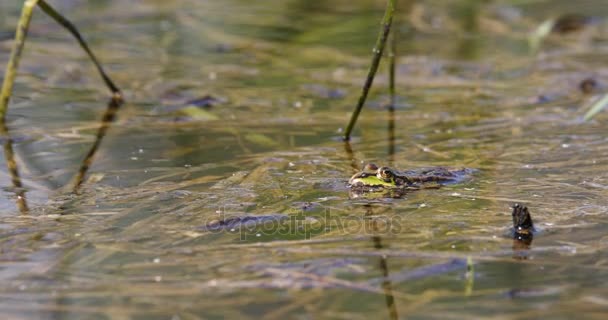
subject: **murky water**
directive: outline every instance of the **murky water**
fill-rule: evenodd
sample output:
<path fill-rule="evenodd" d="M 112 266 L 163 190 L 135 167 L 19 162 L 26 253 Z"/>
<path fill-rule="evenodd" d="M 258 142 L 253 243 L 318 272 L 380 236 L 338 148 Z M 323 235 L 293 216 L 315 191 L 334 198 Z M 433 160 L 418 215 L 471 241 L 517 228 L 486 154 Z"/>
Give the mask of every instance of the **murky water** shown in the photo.
<path fill-rule="evenodd" d="M 75 42 L 41 12 L 36 12 L 7 122 L 30 213 L 21 215 L 6 163 L 2 162 L 0 209 L 0 312 L 9 319 L 122 319 L 283 318 L 312 319 L 424 318 L 601 319 L 608 311 L 607 158 L 605 113 L 588 123 L 581 122 L 582 104 L 591 96 L 580 93 L 579 82 L 593 76 L 604 91 L 608 82 L 608 26 L 603 20 L 577 33 L 548 38 L 537 55 L 529 53 L 527 35 L 545 18 L 573 12 L 606 17 L 608 9 L 602 1 L 532 1 L 515 6 L 456 1 L 430 5 L 422 1 L 411 8 L 413 27 L 399 26 L 398 105 L 393 117 L 387 110 L 387 78 L 384 64 L 350 145 L 338 139 L 360 92 L 384 3 L 380 1 L 139 1 L 52 1 L 80 27 L 127 97 L 100 141 L 98 133 L 109 95 Z M 441 166 L 475 168 L 473 176 L 462 183 L 412 192 L 399 199 L 349 194 L 346 181 L 366 161 L 405 169 Z M 510 237 L 510 204 L 523 203 L 529 207 L 538 230 L 531 245 L 515 244 Z M 15 25 L 19 3 L 1 3 L 0 8 L 0 38 Z M 83 161 L 97 140 L 99 145 L 81 186 L 73 193 Z M 6 62 L 11 41 L 0 41 L 0 61 Z M 211 102 L 209 109 L 186 106 Z"/>

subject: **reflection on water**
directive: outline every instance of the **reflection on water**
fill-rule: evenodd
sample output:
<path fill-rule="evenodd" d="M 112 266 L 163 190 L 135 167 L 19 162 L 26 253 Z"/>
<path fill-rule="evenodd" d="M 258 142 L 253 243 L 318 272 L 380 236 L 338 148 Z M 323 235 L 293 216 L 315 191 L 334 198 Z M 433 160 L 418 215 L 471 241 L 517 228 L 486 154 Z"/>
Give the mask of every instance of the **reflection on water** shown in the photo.
<path fill-rule="evenodd" d="M 20 213 L 24 214 L 28 213 L 28 208 L 25 193 L 22 182 L 20 177 L 18 168 L 13 147 L 13 140 L 10 135 L 4 121 L 0 120 L 0 135 L 3 141 L 3 148 L 5 160 L 12 185 L 14 189 L 15 193 L 17 207 Z"/>
<path fill-rule="evenodd" d="M 388 258 L 382 255 L 379 259 L 379 267 L 385 280 L 382 283 L 382 287 L 384 291 L 387 309 L 389 315 L 389 319 L 398 319 L 399 317 L 396 304 L 395 303 L 395 299 L 392 292 L 392 284 L 390 280 L 389 273 Z M 373 245 L 375 249 L 383 249 L 382 238 L 379 236 L 373 236 L 372 239 Z M 371 221 L 373 231 L 378 233 L 378 230 L 375 219 Z M 373 219 L 373 208 L 368 206 L 368 210 L 365 215 L 372 216 L 371 219 Z"/>
<path fill-rule="evenodd" d="M 123 103 L 123 99 L 117 96 L 110 99 L 108 103 L 107 108 L 102 118 L 100 127 L 95 137 L 94 142 L 83 160 L 81 165 L 74 179 L 72 190 L 72 192 L 77 193 L 82 184 L 87 173 L 93 161 L 95 155 L 111 123 L 113 122 L 118 110 Z"/>
<path fill-rule="evenodd" d="M 296 318 L 482 318 L 495 313 L 510 318 L 601 318 L 605 311 L 606 212 L 607 156 L 604 117 L 583 125 L 577 107 L 586 98 L 578 89 L 579 82 L 592 76 L 599 84 L 606 83 L 605 23 L 594 24 L 577 34 L 549 36 L 537 57 L 529 54 L 526 34 L 549 15 L 565 11 L 606 17 L 602 0 L 574 5 L 569 1 L 535 2 L 518 6 L 492 2 L 416 2 L 401 20 L 396 76 L 397 104 L 391 103 L 385 61 L 350 143 L 340 139 L 364 78 L 378 23 L 385 5 L 384 1 L 241 1 L 148 1 L 126 8 L 116 1 L 90 2 L 60 0 L 53 3 L 76 23 L 126 95 L 124 106 L 112 101 L 104 111 L 105 93 L 89 61 L 60 28 L 36 15 L 7 122 L 9 130 L 3 129 L 4 157 L 0 203 L 0 312 L 10 318 L 52 319 L 57 318 Z M 475 168 L 476 174 L 461 183 L 407 193 L 402 198 L 370 197 L 349 198 L 347 179 L 369 161 L 405 170 L 438 166 Z M 508 206 L 525 202 L 534 216 L 535 238 L 513 240 Z M 12 28 L 19 3 L 0 3 L 0 30 Z M 220 102 L 203 108 L 187 103 L 207 95 Z M 253 222 L 244 240 L 236 222 Z M 0 61 L 6 61 L 8 42 L 0 42 Z M 208 229 L 218 223 L 226 228 Z"/>

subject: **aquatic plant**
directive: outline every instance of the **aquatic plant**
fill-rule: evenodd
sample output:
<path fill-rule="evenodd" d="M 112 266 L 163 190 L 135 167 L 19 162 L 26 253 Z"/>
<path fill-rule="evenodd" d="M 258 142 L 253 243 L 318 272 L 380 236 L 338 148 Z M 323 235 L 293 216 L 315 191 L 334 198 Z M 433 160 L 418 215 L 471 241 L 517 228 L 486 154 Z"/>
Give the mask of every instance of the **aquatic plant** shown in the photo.
<path fill-rule="evenodd" d="M 372 61 L 357 104 L 351 116 L 351 118 L 345 131 L 343 139 L 346 141 L 350 140 L 350 135 L 368 95 L 370 89 L 372 85 L 390 32 L 397 0 L 388 0 L 383 18 L 381 22 L 381 28 L 376 41 L 373 51 Z M 391 94 L 394 94 L 394 85 L 391 83 Z M 392 71 L 391 81 L 394 81 L 394 71 Z M 391 61 L 391 67 L 394 67 L 394 63 Z"/>
<path fill-rule="evenodd" d="M 44 12 L 69 31 L 76 39 L 81 47 L 87 54 L 96 67 L 105 84 L 111 91 L 115 99 L 123 99 L 120 90 L 105 72 L 96 57 L 80 34 L 76 27 L 67 19 L 58 12 L 44 0 L 26 0 L 23 5 L 21 15 L 16 30 L 14 42 L 8 64 L 7 65 L 0 95 L 0 121 L 4 121 L 6 115 L 7 109 L 18 67 L 24 47 L 28 31 L 34 8 L 37 6 Z"/>

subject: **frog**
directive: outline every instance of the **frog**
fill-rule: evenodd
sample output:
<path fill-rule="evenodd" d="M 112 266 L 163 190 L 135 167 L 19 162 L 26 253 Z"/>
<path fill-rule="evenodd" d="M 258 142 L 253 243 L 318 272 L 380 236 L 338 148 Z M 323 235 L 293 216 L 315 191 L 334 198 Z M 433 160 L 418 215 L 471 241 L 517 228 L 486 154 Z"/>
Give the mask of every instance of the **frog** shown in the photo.
<path fill-rule="evenodd" d="M 350 178 L 348 184 L 351 189 L 359 191 L 375 191 L 387 189 L 414 190 L 424 188 L 437 188 L 444 184 L 458 182 L 471 175 L 472 170 L 467 168 L 460 168 L 460 169 L 441 167 L 436 167 L 419 170 L 400 171 L 384 166 L 378 166 L 373 163 L 369 163 L 364 166 L 362 171 L 355 174 Z"/>

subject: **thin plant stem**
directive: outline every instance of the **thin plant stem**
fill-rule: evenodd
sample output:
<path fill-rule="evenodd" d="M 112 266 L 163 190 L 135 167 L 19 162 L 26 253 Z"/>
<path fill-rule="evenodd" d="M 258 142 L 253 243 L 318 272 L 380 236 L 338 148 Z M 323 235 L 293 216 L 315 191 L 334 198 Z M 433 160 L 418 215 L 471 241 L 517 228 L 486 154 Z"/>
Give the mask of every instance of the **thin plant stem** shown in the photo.
<path fill-rule="evenodd" d="M 389 58 L 389 85 L 390 103 L 387 109 L 389 113 L 388 130 L 388 143 L 389 147 L 388 151 L 389 165 L 393 164 L 395 149 L 395 119 L 396 95 L 396 70 L 397 42 L 398 33 L 396 29 L 390 35 L 390 42 L 388 54 Z M 397 17 L 395 25 L 399 26 L 399 21 Z M 395 6 L 398 5 L 396 1 Z"/>
<path fill-rule="evenodd" d="M 371 87 L 382 56 L 387 39 L 390 32 L 396 0 L 387 0 L 387 4 L 384 16 L 381 23 L 382 27 L 378 35 L 376 43 L 373 50 L 373 58 L 359 99 L 355 109 L 352 114 L 350 121 L 346 129 L 343 139 L 346 140 L 350 140 L 350 135 L 368 95 L 369 91 Z"/>
<path fill-rule="evenodd" d="M 394 110 L 396 103 L 396 95 L 395 84 L 396 80 L 395 75 L 396 62 L 397 48 L 397 32 L 393 31 L 390 35 L 390 43 L 388 55 L 389 57 L 389 87 L 390 101 L 390 105 L 388 106 L 389 110 Z"/>
<path fill-rule="evenodd" d="M 473 292 L 475 275 L 474 268 L 474 264 L 473 260 L 471 256 L 467 257 L 467 270 L 465 275 L 466 279 L 465 286 L 465 296 L 471 296 Z"/>
<path fill-rule="evenodd" d="M 74 25 L 43 0 L 26 0 L 23 5 L 21 14 L 16 31 L 15 38 L 8 64 L 6 69 L 1 91 L 0 92 L 0 120 L 5 119 L 9 101 L 12 93 L 14 82 L 25 43 L 34 7 L 37 5 L 48 15 L 65 28 L 75 37 L 80 45 L 95 65 L 104 82 L 113 94 L 114 99 L 122 99 L 122 95 L 119 89 L 105 72 L 103 68 L 91 50 Z"/>
<path fill-rule="evenodd" d="M 83 50 L 87 53 L 89 57 L 95 65 L 106 86 L 110 89 L 113 94 L 115 98 L 122 98 L 120 90 L 113 82 L 110 78 L 105 72 L 102 66 L 99 62 L 94 54 L 90 49 L 86 42 L 81 35 L 75 26 L 47 3 L 47 2 L 43 0 L 39 0 L 38 5 L 45 13 L 51 17 L 58 23 L 68 30 L 76 39 Z"/>
<path fill-rule="evenodd" d="M 381 256 L 379 261 L 379 265 L 384 281 L 382 281 L 382 287 L 385 297 L 385 301 L 390 320 L 394 320 L 399 319 L 397 308 L 395 302 L 395 298 L 393 294 L 392 286 L 392 282 L 390 279 L 389 267 L 388 262 L 386 256 Z M 380 250 L 384 248 L 381 237 L 376 233 L 380 232 L 376 221 L 377 220 L 373 219 L 369 222 L 371 223 L 371 228 L 376 235 L 372 236 L 372 241 L 374 248 Z M 374 215 L 373 209 L 369 207 L 366 212 L 366 215 L 370 216 Z"/>
<path fill-rule="evenodd" d="M 99 129 L 97 132 L 95 140 L 82 162 L 80 167 L 73 181 L 72 193 L 77 193 L 83 183 L 87 173 L 93 161 L 93 159 L 110 125 L 114 121 L 117 112 L 123 103 L 122 99 L 113 96 L 108 103 L 106 111 L 103 116 L 101 122 Z"/>
<path fill-rule="evenodd" d="M 589 107 L 588 106 L 588 110 L 584 116 L 584 121 L 587 121 L 591 119 L 598 113 L 608 106 L 608 94 L 604 94 L 604 95 L 597 99 L 593 101 Z"/>
<path fill-rule="evenodd" d="M 27 214 L 29 211 L 25 194 L 25 190 L 22 183 L 19 173 L 17 162 L 15 158 L 15 153 L 13 147 L 13 141 L 3 120 L 0 120 L 0 136 L 3 141 L 3 150 L 4 156 L 8 169 L 12 184 L 15 190 L 17 207 L 22 214 Z"/>
<path fill-rule="evenodd" d="M 38 0 L 26 0 L 23 5 L 21 14 L 16 31 L 15 38 L 8 63 L 5 72 L 4 79 L 0 93 L 0 121 L 4 121 L 10 97 L 12 92 L 14 81 L 16 76 L 19 63 L 21 57 L 34 8 L 38 2 Z"/>
<path fill-rule="evenodd" d="M 362 162 L 357 159 L 350 143 L 350 141 L 346 140 L 343 141 L 344 145 L 344 149 L 347 157 L 350 162 L 351 167 L 352 169 L 352 173 L 356 173 L 362 170 L 361 165 Z"/>
<path fill-rule="evenodd" d="M 388 262 L 388 258 L 382 255 L 379 260 L 379 266 L 383 276 L 385 280 L 382 283 L 382 288 L 384 292 L 385 297 L 385 301 L 390 320 L 394 320 L 399 319 L 397 308 L 392 290 L 393 285 L 391 279 L 390 281 L 390 276 Z M 383 247 L 382 240 L 380 236 L 373 236 L 372 239 L 375 249 L 382 249 Z M 374 231 L 378 232 L 376 223 L 372 222 L 374 227 Z"/>
<path fill-rule="evenodd" d="M 389 166 L 392 166 L 394 161 L 396 148 L 395 147 L 395 111 L 394 107 L 390 106 L 389 105 L 388 112 L 388 124 L 387 128 L 388 132 L 388 162 Z"/>

